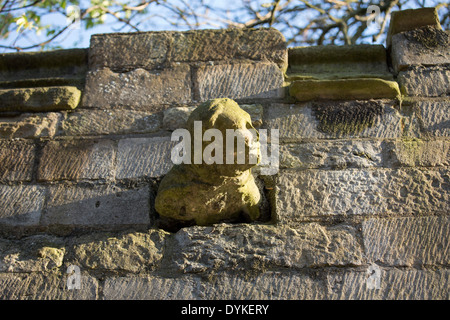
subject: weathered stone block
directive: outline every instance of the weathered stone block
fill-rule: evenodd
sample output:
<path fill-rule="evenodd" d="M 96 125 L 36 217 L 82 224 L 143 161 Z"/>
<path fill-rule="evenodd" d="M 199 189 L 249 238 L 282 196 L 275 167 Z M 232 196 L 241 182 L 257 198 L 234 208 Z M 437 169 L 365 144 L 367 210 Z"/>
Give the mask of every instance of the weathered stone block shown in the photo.
<path fill-rule="evenodd" d="M 122 134 L 141 133 L 152 133 L 161 130 L 161 115 L 152 111 L 148 112 L 144 111 L 128 110 L 94 110 L 96 109 L 88 110 L 84 109 L 69 113 L 62 122 L 59 134 L 65 136 L 85 136 L 108 135 Z"/>
<path fill-rule="evenodd" d="M 34 143 L 29 141 L 7 140 L 0 140 L 0 181 L 31 181 L 32 177 L 35 158 L 36 147 Z"/>
<path fill-rule="evenodd" d="M 140 276 L 138 277 L 115 277 L 106 279 L 103 290 L 104 298 L 107 300 L 191 300 L 198 299 L 194 293 L 195 290 L 198 283 L 191 277 L 173 278 L 167 278 L 148 276 Z"/>
<path fill-rule="evenodd" d="M 12 186 L 0 185 L 0 227 L 4 226 L 8 227 L 12 226 L 33 227 L 38 225 L 41 215 L 43 209 L 45 193 L 45 187 L 30 185 L 24 185 Z"/>
<path fill-rule="evenodd" d="M 450 165 L 450 141 L 446 140 L 433 140 L 411 139 L 400 139 L 398 140 L 385 142 L 387 151 L 386 164 L 390 166 L 408 166 L 412 167 L 416 166 L 423 167 L 446 166 Z"/>
<path fill-rule="evenodd" d="M 79 104 L 81 96 L 81 91 L 75 87 L 69 86 L 55 86 L 51 87 L 44 87 L 15 89 L 0 89 L 0 111 L 27 111 L 36 112 L 55 111 L 75 109 Z"/>
<path fill-rule="evenodd" d="M 50 78 L 62 80 L 72 78 L 84 77 L 87 67 L 87 49 L 69 49 L 67 50 L 58 50 L 46 51 L 5 53 L 0 55 L 0 81 L 20 80 L 29 79 L 46 79 Z"/>
<path fill-rule="evenodd" d="M 176 233 L 177 246 L 174 252 L 174 260 L 178 269 L 185 273 L 193 273 L 217 270 L 263 270 L 274 267 L 291 268 L 317 267 L 325 265 L 331 266 L 358 265 L 362 263 L 362 253 L 361 248 L 357 241 L 354 228 L 343 225 L 329 228 L 321 226 L 315 223 L 301 224 L 298 228 L 291 228 L 284 226 L 254 225 L 232 225 L 222 224 L 211 227 L 197 227 L 184 228 Z"/>
<path fill-rule="evenodd" d="M 108 69 L 104 69 L 88 72 L 86 82 L 82 105 L 86 107 L 109 108 L 120 106 L 146 107 L 150 106 L 168 104 L 185 104 L 191 102 L 191 76 L 190 67 L 186 65 L 179 65 L 170 69 L 166 69 L 150 72 L 140 68 L 124 73 L 116 73 Z"/>
<path fill-rule="evenodd" d="M 406 168 L 404 169 L 379 169 L 373 170 L 352 169 L 333 171 L 309 170 L 299 172 L 287 171 L 280 171 L 277 183 L 278 192 L 276 202 L 278 220 L 284 224 L 295 225 L 306 217 L 321 216 L 375 215 L 380 214 L 387 215 L 416 215 L 449 212 L 449 185 L 448 172 L 446 168 L 431 170 Z"/>
<path fill-rule="evenodd" d="M 174 130 L 186 127 L 187 120 L 192 112 L 196 107 L 189 107 L 185 106 L 183 107 L 176 107 L 170 108 L 164 111 L 163 124 L 164 129 L 170 130 Z"/>
<path fill-rule="evenodd" d="M 400 91 L 397 82 L 380 79 L 370 78 L 359 78 L 357 79 L 320 80 L 295 80 L 290 86 L 289 91 L 290 95 L 298 101 L 305 101 L 325 99 L 326 100 L 343 100 L 382 99 L 380 98 L 394 99 L 400 97 Z"/>
<path fill-rule="evenodd" d="M 7 273 L 5 274 L 0 274 L 0 298 L 3 300 L 91 300 L 98 299 L 98 293 L 99 285 L 96 279 L 88 275 L 81 275 L 81 289 L 67 290 L 67 279 L 68 275 L 62 275 L 50 273 L 45 274 L 41 273 L 31 273 L 15 274 Z"/>
<path fill-rule="evenodd" d="M 276 64 L 272 63 L 261 62 L 256 64 L 244 63 L 209 65 L 201 67 L 197 70 L 195 80 L 198 96 L 200 101 L 205 101 L 210 99 L 221 98 L 239 99 L 272 98 L 283 98 L 284 94 L 283 84 L 284 80 L 283 74 Z"/>
<path fill-rule="evenodd" d="M 95 70 L 103 68 L 109 68 L 115 71 L 127 71 L 139 68 L 150 70 L 157 69 L 175 62 L 184 62 L 229 61 L 237 59 L 246 59 L 258 61 L 268 61 L 276 63 L 280 68 L 285 69 L 287 65 L 287 57 L 286 42 L 283 35 L 275 29 L 223 29 L 221 30 L 201 30 L 182 32 L 146 32 L 127 34 L 102 34 L 92 36 L 89 54 L 89 62 L 90 70 Z"/>
<path fill-rule="evenodd" d="M 51 112 L 47 113 L 38 113 L 34 114 L 28 113 L 24 113 L 17 116 L 0 118 L 0 138 L 5 138 L 9 139 L 16 138 L 27 138 L 52 137 L 55 135 L 57 127 L 61 117 L 60 113 L 54 113 Z"/>
<path fill-rule="evenodd" d="M 418 111 L 416 111 L 420 118 L 421 123 L 426 135 L 437 136 L 443 136 L 447 137 L 450 136 L 450 111 L 450 100 L 444 100 L 440 101 L 418 101 L 414 103 Z"/>
<path fill-rule="evenodd" d="M 162 259 L 165 242 L 168 233 L 157 229 L 150 229 L 147 233 L 137 232 L 122 232 L 118 234 L 104 233 L 95 233 L 78 237 L 72 237 L 68 245 L 68 251 L 71 255 L 66 258 L 66 264 L 73 264 L 78 266 L 83 269 L 119 271 L 124 271 L 136 273 L 143 272 L 150 270 L 160 263 Z"/>
<path fill-rule="evenodd" d="M 167 173 L 173 165 L 171 158 L 171 151 L 177 142 L 172 142 L 169 137 L 158 137 L 156 138 L 130 138 L 120 140 L 118 144 L 116 177 L 117 179 L 147 177 L 159 177 Z"/>
<path fill-rule="evenodd" d="M 41 222 L 42 226 L 62 226 L 70 228 L 81 228 L 114 229 L 122 229 L 133 226 L 148 226 L 150 223 L 150 193 L 147 185 L 133 189 L 122 188 L 114 185 L 78 186 L 60 184 L 49 187 L 49 196 L 46 206 L 46 210 L 42 217 Z"/>
<path fill-rule="evenodd" d="M 65 245 L 64 240 L 52 236 L 42 235 L 38 235 L 18 240 L 12 240 L 0 239 L 0 272 L 44 272 L 61 267 L 64 258 L 65 250 Z"/>
<path fill-rule="evenodd" d="M 201 30 L 173 33 L 174 42 L 170 56 L 170 60 L 184 62 L 207 61 L 229 61 L 239 59 L 247 59 L 257 61 L 267 61 L 276 63 L 282 69 L 287 68 L 287 57 L 286 42 L 284 36 L 277 29 L 270 29 L 263 28 L 259 29 L 243 29 Z"/>
<path fill-rule="evenodd" d="M 400 88 L 403 94 L 411 96 L 437 97 L 450 95 L 450 68 L 440 67 L 431 67 L 427 68 L 420 67 L 405 71 L 399 73 L 397 78 L 400 85 Z"/>
<path fill-rule="evenodd" d="M 338 45 L 314 46 L 290 48 L 288 51 L 289 60 L 288 77 L 288 81 L 314 79 L 334 79 L 367 78 L 394 79 L 388 69 L 386 55 L 386 51 L 383 45 L 366 45 Z"/>
<path fill-rule="evenodd" d="M 133 70 L 138 68 L 151 69 L 158 67 L 166 61 L 170 43 L 172 41 L 170 32 L 143 32 L 127 34 L 125 33 L 101 34 L 93 35 L 90 40 L 89 57 L 89 70 L 96 70 L 104 68 L 109 68 L 114 71 L 120 72 Z"/>
<path fill-rule="evenodd" d="M 392 38 L 391 59 L 395 72 L 405 70 L 409 67 L 414 66 L 422 66 L 450 64 L 450 35 L 444 31 L 434 27 L 427 26 L 417 29 L 396 34 Z"/>
<path fill-rule="evenodd" d="M 448 289 L 450 285 L 450 273 L 447 269 L 434 271 L 420 270 L 413 270 L 383 269 L 381 273 L 379 289 L 371 289 L 367 287 L 367 282 L 368 274 L 364 272 L 349 271 L 339 275 L 332 275 L 328 276 L 329 287 L 332 289 L 329 299 L 350 300 L 448 300 L 450 296 Z"/>
<path fill-rule="evenodd" d="M 370 261 L 392 266 L 409 266 L 448 265 L 450 262 L 450 252 L 448 246 L 450 234 L 450 217 L 446 216 L 439 217 L 417 217 L 382 219 L 370 219 L 362 223 L 362 231 L 364 242 L 364 246 L 368 260 Z"/>
<path fill-rule="evenodd" d="M 334 169 L 357 168 L 382 167 L 383 163 L 383 154 L 382 141 L 364 141 L 346 140 L 344 141 L 319 141 L 313 142 L 284 144 L 280 145 L 280 168 L 310 169 Z"/>
<path fill-rule="evenodd" d="M 326 299 L 327 294 L 325 281 L 316 276 L 314 278 L 307 274 L 303 274 L 299 272 L 274 272 L 270 271 L 253 275 L 245 276 L 241 274 L 235 274 L 219 273 L 208 282 L 204 281 L 199 284 L 199 298 L 206 299 L 233 300 L 271 300 L 275 299 L 286 300 L 313 300 Z"/>
<path fill-rule="evenodd" d="M 37 173 L 37 179 L 40 181 L 54 181 L 68 179 L 68 180 L 91 179 L 111 179 L 114 174 L 113 162 L 114 160 L 114 145 L 113 141 L 107 140 L 72 140 L 70 141 L 49 141 L 43 149 Z"/>
<path fill-rule="evenodd" d="M 264 124 L 267 129 L 278 129 L 280 140 L 288 141 L 311 138 L 337 138 L 358 137 L 363 138 L 367 137 L 374 138 L 397 138 L 403 136 L 403 128 L 408 120 L 399 113 L 391 104 L 378 101 L 358 101 L 354 102 L 350 101 L 330 104 L 314 102 L 297 105 L 291 105 L 273 104 L 265 109 L 265 115 Z"/>
<path fill-rule="evenodd" d="M 433 26 L 440 29 L 441 27 L 437 10 L 433 7 L 428 8 L 410 9 L 405 10 L 397 11 L 392 12 L 391 15 L 388 33 L 386 42 L 388 47 L 390 47 L 392 39 L 392 36 L 398 33 L 412 30 L 426 26 Z"/>

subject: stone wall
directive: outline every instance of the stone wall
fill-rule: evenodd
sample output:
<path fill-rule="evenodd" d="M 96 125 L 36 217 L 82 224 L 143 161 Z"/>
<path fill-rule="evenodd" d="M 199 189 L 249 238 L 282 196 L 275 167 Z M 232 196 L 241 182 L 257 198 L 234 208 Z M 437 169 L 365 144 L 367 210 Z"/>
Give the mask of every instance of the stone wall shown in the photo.
<path fill-rule="evenodd" d="M 214 30 L 93 35 L 89 49 L 63 50 L 55 52 L 0 54 L 0 299 L 409 299 L 450 299 L 450 270 L 449 166 L 450 132 L 450 48 L 449 33 L 442 30 L 433 9 L 400 11 L 392 15 L 387 46 L 373 45 L 288 48 L 282 34 L 275 29 Z M 280 130 L 280 167 L 277 175 L 262 175 L 257 167 L 254 172 L 270 210 L 268 219 L 252 223 L 220 224 L 206 227 L 194 226 L 172 231 L 160 229 L 154 205 L 158 184 L 171 167 L 171 131 L 183 127 L 191 111 L 202 102 L 219 96 L 234 99 L 250 114 L 255 128 Z M 67 289 L 68 267 L 77 266 L 81 273 L 81 289 Z M 369 287 L 370 267 L 380 270 L 379 287 Z"/>

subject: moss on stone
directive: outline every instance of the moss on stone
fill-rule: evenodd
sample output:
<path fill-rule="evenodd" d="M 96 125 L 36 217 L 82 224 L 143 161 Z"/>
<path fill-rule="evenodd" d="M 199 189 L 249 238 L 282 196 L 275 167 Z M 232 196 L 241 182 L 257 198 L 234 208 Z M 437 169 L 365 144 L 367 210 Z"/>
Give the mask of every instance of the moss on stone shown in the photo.
<path fill-rule="evenodd" d="M 357 134 L 367 128 L 373 126 L 378 116 L 383 115 L 383 107 L 377 102 L 370 101 L 368 102 L 342 103 L 338 104 L 313 104 L 313 112 L 316 118 L 319 122 L 318 129 L 323 132 L 330 134 L 340 135 Z"/>
<path fill-rule="evenodd" d="M 371 78 L 357 78 L 353 79 L 325 80 L 299 80 L 292 83 L 289 89 L 289 94 L 299 101 L 305 101 L 321 99 L 340 100 L 377 99 L 381 98 L 400 99 L 401 95 L 397 82 Z"/>
<path fill-rule="evenodd" d="M 70 86 L 52 86 L 50 87 L 24 88 L 20 89 L 6 89 L 0 90 L 0 111 L 22 111 L 41 112 L 50 111 L 71 110 L 77 107 L 81 98 L 81 92 L 78 88 Z"/>

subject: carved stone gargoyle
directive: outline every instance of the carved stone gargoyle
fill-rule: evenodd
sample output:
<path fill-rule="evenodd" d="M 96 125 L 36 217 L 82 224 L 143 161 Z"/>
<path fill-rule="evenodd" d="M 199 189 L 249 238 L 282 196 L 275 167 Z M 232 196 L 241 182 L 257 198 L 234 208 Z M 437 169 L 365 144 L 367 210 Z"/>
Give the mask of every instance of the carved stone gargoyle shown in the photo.
<path fill-rule="evenodd" d="M 192 138 L 190 143 L 192 154 L 201 147 L 202 159 L 188 163 L 175 164 L 161 181 L 155 201 L 155 207 L 161 218 L 194 223 L 198 225 L 209 225 L 223 221 L 231 222 L 239 220 L 252 221 L 260 217 L 260 208 L 261 196 L 250 169 L 260 161 L 258 134 L 252 125 L 250 115 L 239 107 L 237 103 L 230 99 L 223 98 L 208 101 L 202 104 L 193 111 L 187 121 L 187 129 Z M 216 148 L 211 154 L 217 159 L 222 160 L 211 163 L 210 159 L 204 157 L 205 148 L 210 148 L 213 138 L 209 137 L 206 142 L 204 134 L 210 129 L 215 129 L 214 142 L 219 143 L 224 148 Z M 227 150 L 230 131 L 239 132 L 245 145 L 245 162 L 238 160 L 243 149 L 238 148 L 239 139 L 232 136 L 232 150 Z M 218 141 L 217 133 L 222 135 L 223 139 Z M 201 123 L 201 131 L 197 128 Z"/>

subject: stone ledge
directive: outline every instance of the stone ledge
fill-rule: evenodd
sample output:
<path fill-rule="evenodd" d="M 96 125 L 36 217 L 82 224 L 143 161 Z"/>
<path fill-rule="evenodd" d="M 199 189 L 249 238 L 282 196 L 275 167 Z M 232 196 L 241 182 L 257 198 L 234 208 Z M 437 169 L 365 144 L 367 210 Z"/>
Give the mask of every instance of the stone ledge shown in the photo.
<path fill-rule="evenodd" d="M 24 111 L 39 112 L 69 110 L 75 109 L 78 105 L 81 97 L 81 91 L 75 87 L 69 86 L 57 86 L 53 87 L 24 88 L 20 89 L 4 89 L 0 90 L 0 112 L 11 111 L 17 111 L 22 112 Z"/>
<path fill-rule="evenodd" d="M 88 49 L 70 49 L 68 50 L 59 50 L 43 52 L 32 52 L 10 53 L 0 54 L 0 81 L 5 81 L 29 79 L 43 79 L 63 76 L 69 78 L 84 76 L 87 68 Z"/>
<path fill-rule="evenodd" d="M 323 100 L 352 100 L 375 99 L 380 99 L 384 98 L 391 99 L 396 99 L 400 98 L 400 91 L 397 82 L 371 78 L 356 78 L 354 79 L 322 80 L 296 80 L 290 85 L 289 94 L 298 101 Z"/>
<path fill-rule="evenodd" d="M 314 80 L 356 78 L 378 78 L 388 80 L 392 80 L 393 76 L 389 71 L 387 64 L 386 51 L 382 45 L 344 45 L 342 46 L 329 45 L 325 46 L 301 47 L 291 48 L 288 50 L 289 60 L 289 67 L 287 73 L 287 80 L 290 81 L 316 79 Z"/>

